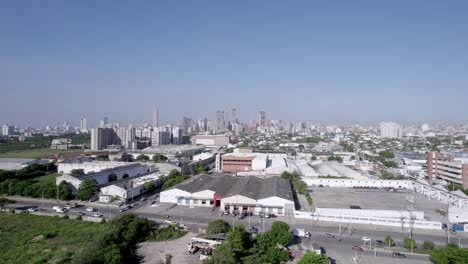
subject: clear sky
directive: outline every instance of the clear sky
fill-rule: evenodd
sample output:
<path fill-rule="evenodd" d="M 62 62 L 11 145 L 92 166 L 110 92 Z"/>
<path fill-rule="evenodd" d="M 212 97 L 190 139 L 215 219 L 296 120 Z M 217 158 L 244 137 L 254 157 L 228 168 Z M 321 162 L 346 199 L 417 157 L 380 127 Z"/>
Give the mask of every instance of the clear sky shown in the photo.
<path fill-rule="evenodd" d="M 0 2 L 0 123 L 43 125 L 64 120 L 77 124 L 81 116 L 87 116 L 92 126 L 103 116 L 109 116 L 111 122 L 136 123 L 151 121 L 152 106 L 159 106 L 161 122 L 178 121 L 184 116 L 214 118 L 216 110 L 237 107 L 242 120 L 255 119 L 259 110 L 265 110 L 270 119 L 315 121 L 323 123 L 365 123 L 392 120 L 403 122 L 468 122 L 468 1 L 413 0 L 363 1 L 311 1 L 203 1 L 63 1 L 5 0 Z"/>

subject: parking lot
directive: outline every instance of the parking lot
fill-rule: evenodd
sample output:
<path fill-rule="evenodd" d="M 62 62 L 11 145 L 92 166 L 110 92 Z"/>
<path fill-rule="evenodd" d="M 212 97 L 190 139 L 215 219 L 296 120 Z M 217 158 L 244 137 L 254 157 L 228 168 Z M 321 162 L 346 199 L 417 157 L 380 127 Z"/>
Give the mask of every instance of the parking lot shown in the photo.
<path fill-rule="evenodd" d="M 312 187 L 310 193 L 317 208 L 350 208 L 350 206 L 358 206 L 363 209 L 384 210 L 397 210 L 406 209 L 408 202 L 408 198 L 414 195 L 413 211 L 424 211 L 426 220 L 446 222 L 448 221 L 447 217 L 436 212 L 435 210 L 446 209 L 446 205 L 436 200 L 431 200 L 427 197 L 418 193 L 414 193 L 408 190 L 387 191 L 382 189 L 369 189 L 347 188 L 319 187 Z"/>

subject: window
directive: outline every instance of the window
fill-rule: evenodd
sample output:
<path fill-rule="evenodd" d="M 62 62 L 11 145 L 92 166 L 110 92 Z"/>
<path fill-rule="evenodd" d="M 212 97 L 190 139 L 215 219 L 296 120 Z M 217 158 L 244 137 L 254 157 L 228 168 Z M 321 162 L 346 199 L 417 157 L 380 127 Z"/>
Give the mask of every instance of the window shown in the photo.
<path fill-rule="evenodd" d="M 182 204 L 183 203 L 183 199 L 182 198 L 178 198 L 178 204 Z"/>
<path fill-rule="evenodd" d="M 201 204 L 204 205 L 206 205 L 206 201 L 205 200 L 201 200 Z"/>
<path fill-rule="evenodd" d="M 214 201 L 210 200 L 210 205 L 213 205 L 214 203 Z"/>
<path fill-rule="evenodd" d="M 190 204 L 190 199 L 185 199 L 185 204 L 188 205 Z"/>

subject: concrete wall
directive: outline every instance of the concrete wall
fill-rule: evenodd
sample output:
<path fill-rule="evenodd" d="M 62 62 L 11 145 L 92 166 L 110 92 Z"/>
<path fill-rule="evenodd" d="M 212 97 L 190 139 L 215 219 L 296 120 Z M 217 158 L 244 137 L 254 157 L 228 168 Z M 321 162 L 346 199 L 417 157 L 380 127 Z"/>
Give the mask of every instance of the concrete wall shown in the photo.
<path fill-rule="evenodd" d="M 372 179 L 364 180 L 340 179 L 315 178 L 310 179 L 310 178 L 303 177 L 304 182 L 309 186 L 319 186 L 319 185 L 331 187 L 346 187 L 350 188 L 355 187 L 366 187 L 389 188 L 395 188 L 399 189 L 403 188 L 408 189 L 412 189 L 413 186 L 412 181 L 406 180 L 370 180 Z"/>
<path fill-rule="evenodd" d="M 384 218 L 362 217 L 345 217 L 323 216 L 315 215 L 309 212 L 305 212 L 295 211 L 295 218 L 309 219 L 315 221 L 335 222 L 339 223 L 339 222 L 347 224 L 352 223 L 356 224 L 377 225 L 401 227 L 408 231 L 412 224 L 413 228 L 422 229 L 438 230 L 442 229 L 442 223 L 437 221 L 427 221 L 415 220 L 411 222 L 407 219 L 394 219 Z"/>
<path fill-rule="evenodd" d="M 58 171 L 59 173 L 63 173 L 70 174 L 72 170 L 77 169 L 83 169 L 85 173 L 86 174 L 92 172 L 98 172 L 103 170 L 108 169 L 114 168 L 120 166 L 127 165 L 130 163 L 120 162 L 85 162 L 83 163 L 59 163 L 58 166 Z"/>
<path fill-rule="evenodd" d="M 316 208 L 315 213 L 320 216 L 346 217 L 352 217 L 363 218 L 361 217 L 386 218 L 410 218 L 410 211 L 388 210 L 377 210 L 355 209 L 350 209 L 328 208 Z M 424 211 L 413 211 L 411 215 L 414 219 L 420 220 L 424 220 Z"/>
<path fill-rule="evenodd" d="M 449 207 L 448 212 L 449 222 L 453 223 L 468 222 L 468 209 L 464 208 L 454 207 Z"/>

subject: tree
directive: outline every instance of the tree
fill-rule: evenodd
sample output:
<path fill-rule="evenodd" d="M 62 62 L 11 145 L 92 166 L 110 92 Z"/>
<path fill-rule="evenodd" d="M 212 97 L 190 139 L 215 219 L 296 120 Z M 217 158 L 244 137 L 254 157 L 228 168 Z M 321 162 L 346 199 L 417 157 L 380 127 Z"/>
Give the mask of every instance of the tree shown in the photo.
<path fill-rule="evenodd" d="M 117 180 L 117 175 L 114 173 L 113 173 L 109 175 L 108 178 L 108 182 L 118 181 Z"/>
<path fill-rule="evenodd" d="M 143 154 L 139 154 L 141 155 L 137 156 L 136 160 L 139 161 L 147 161 L 149 160 L 149 156 Z"/>
<path fill-rule="evenodd" d="M 225 221 L 221 219 L 217 219 L 212 221 L 208 224 L 206 231 L 207 235 L 208 234 L 227 233 L 229 231 L 230 227 L 230 225 Z"/>
<path fill-rule="evenodd" d="M 270 233 L 274 243 L 277 244 L 281 244 L 279 245 L 285 246 L 290 243 L 292 239 L 292 235 L 290 231 L 289 230 L 289 225 L 286 223 L 281 221 L 277 221 L 275 222 L 274 222 L 269 233 Z"/>
<path fill-rule="evenodd" d="M 435 246 L 433 242 L 429 241 L 424 241 L 423 246 L 422 244 L 422 249 L 427 250 L 434 250 L 435 248 Z"/>
<path fill-rule="evenodd" d="M 391 246 L 395 246 L 395 243 L 392 237 L 390 236 L 386 236 L 384 240 L 386 245 Z"/>
<path fill-rule="evenodd" d="M 417 248 L 416 242 L 415 240 L 408 237 L 404 239 L 404 247 L 409 250 L 411 250 Z"/>
<path fill-rule="evenodd" d="M 464 248 L 460 248 L 456 245 L 454 244 L 450 244 L 445 247 L 432 251 L 430 255 L 431 257 L 431 261 L 435 264 L 456 264 L 461 263 L 459 264 L 467 263 L 468 257 L 468 249 Z"/>
<path fill-rule="evenodd" d="M 328 161 L 337 161 L 341 163 L 342 163 L 343 159 L 342 158 L 338 156 L 332 156 L 334 155 L 328 157 Z"/>
<path fill-rule="evenodd" d="M 86 180 L 85 180 L 80 184 L 76 194 L 76 198 L 80 200 L 85 201 L 90 199 L 95 195 L 98 190 L 98 188 L 97 183 L 95 179 L 88 179 Z"/>
<path fill-rule="evenodd" d="M 253 240 L 251 234 L 245 230 L 244 226 L 240 225 L 231 229 L 228 233 L 226 238 L 226 242 L 229 246 L 235 256 L 236 260 L 239 260 L 248 255 L 249 251 L 250 247 L 251 249 L 253 245 Z"/>
<path fill-rule="evenodd" d="M 71 175 L 84 175 L 85 173 L 84 174 L 84 169 L 74 169 L 70 171 Z"/>
<path fill-rule="evenodd" d="M 203 174 L 208 172 L 208 168 L 207 166 L 198 164 L 199 165 L 196 165 L 194 172 L 195 175 Z"/>
<path fill-rule="evenodd" d="M 328 262 L 327 257 L 323 255 L 316 254 L 315 252 L 306 252 L 299 261 L 298 264 L 327 264 Z"/>
<path fill-rule="evenodd" d="M 203 262 L 205 264 L 235 264 L 239 263 L 235 258 L 235 256 L 230 247 L 227 243 L 220 244 L 222 245 L 217 246 L 213 253 L 211 257 Z"/>
<path fill-rule="evenodd" d="M 0 214 L 3 210 L 3 208 L 6 204 L 13 203 L 14 203 L 14 201 L 6 198 L 1 197 L 3 198 L 0 198 Z"/>
<path fill-rule="evenodd" d="M 165 156 L 161 154 L 155 154 L 154 156 L 153 154 L 152 161 L 156 163 L 161 163 L 166 162 L 168 158 Z"/>
<path fill-rule="evenodd" d="M 62 180 L 59 185 L 58 188 L 58 198 L 62 200 L 69 200 L 73 198 L 73 193 L 71 185 L 67 182 L 63 180 Z"/>
<path fill-rule="evenodd" d="M 149 181 L 151 182 L 146 182 L 143 187 L 144 187 L 144 191 L 146 192 L 154 189 L 155 186 L 153 182 Z"/>

